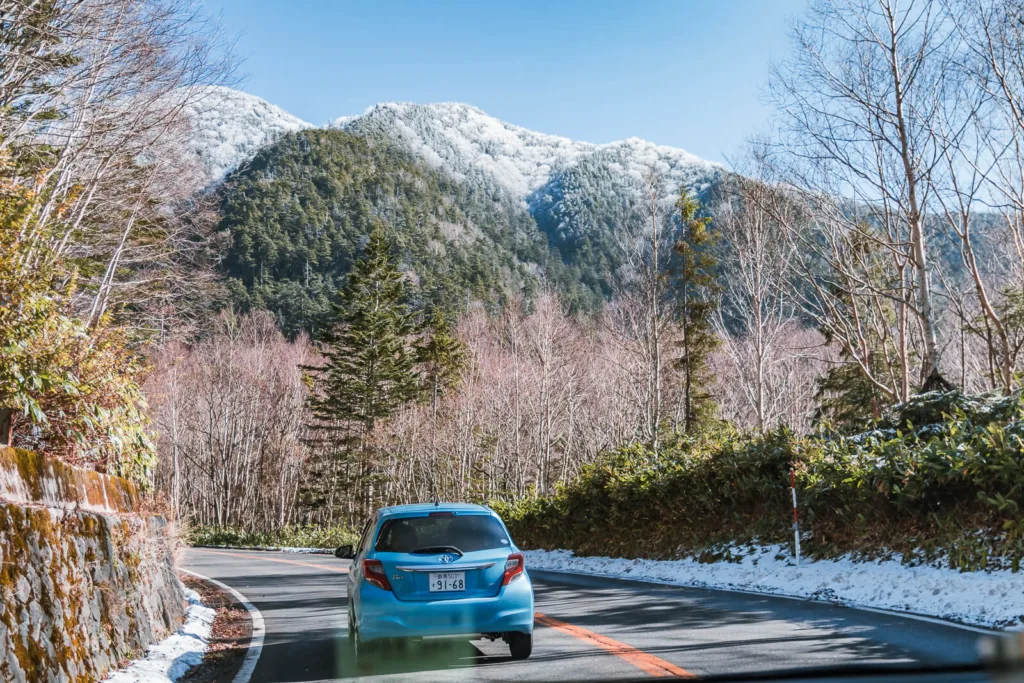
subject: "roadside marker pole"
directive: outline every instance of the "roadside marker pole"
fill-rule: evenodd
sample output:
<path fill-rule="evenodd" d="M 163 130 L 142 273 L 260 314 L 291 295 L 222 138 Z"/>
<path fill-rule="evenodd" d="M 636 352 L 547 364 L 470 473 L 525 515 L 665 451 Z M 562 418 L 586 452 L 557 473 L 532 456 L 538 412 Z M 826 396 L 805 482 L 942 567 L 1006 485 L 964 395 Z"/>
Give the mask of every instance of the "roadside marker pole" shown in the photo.
<path fill-rule="evenodd" d="M 800 543 L 799 524 L 797 504 L 797 498 L 795 482 L 795 469 L 790 468 L 790 480 L 792 497 L 793 519 L 793 526 L 795 546 L 796 567 L 800 567 Z"/>

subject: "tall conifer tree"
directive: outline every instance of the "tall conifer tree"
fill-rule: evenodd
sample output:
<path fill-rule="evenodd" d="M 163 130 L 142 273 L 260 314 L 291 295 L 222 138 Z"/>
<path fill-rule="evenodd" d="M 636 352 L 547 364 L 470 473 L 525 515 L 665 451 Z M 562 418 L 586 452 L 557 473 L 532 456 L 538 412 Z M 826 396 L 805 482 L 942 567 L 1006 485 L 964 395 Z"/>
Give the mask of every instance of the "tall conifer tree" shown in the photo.
<path fill-rule="evenodd" d="M 414 327 L 408 304 L 407 284 L 391 253 L 390 244 L 382 228 L 378 226 L 371 232 L 361 257 L 353 266 L 334 306 L 338 321 L 329 337 L 324 353 L 325 362 L 322 366 L 307 368 L 318 386 L 310 402 L 314 420 L 311 428 L 320 435 L 319 441 L 345 462 L 346 484 L 351 484 L 353 474 L 364 480 L 373 474 L 370 438 L 377 422 L 388 418 L 401 407 L 419 396 L 421 382 L 415 368 L 416 357 L 411 343 Z M 358 469 L 352 473 L 353 454 L 358 457 Z M 372 484 L 365 489 L 372 499 Z"/>
<path fill-rule="evenodd" d="M 467 364 L 467 350 L 465 345 L 455 332 L 454 328 L 442 311 L 436 306 L 423 322 L 420 339 L 416 347 L 416 355 L 423 381 L 423 392 L 431 407 L 431 472 L 427 475 L 431 482 L 432 494 L 439 498 L 443 492 L 443 481 L 439 483 L 438 479 L 442 474 L 437 466 L 438 449 L 436 437 L 437 433 L 438 403 L 446 391 L 457 385 Z"/>
<path fill-rule="evenodd" d="M 680 214 L 681 234 L 675 248 L 678 258 L 679 311 L 683 334 L 680 344 L 682 354 L 677 362 L 683 376 L 684 388 L 684 432 L 691 433 L 710 416 L 714 408 L 713 398 L 707 390 L 711 380 L 708 363 L 711 354 L 720 344 L 712 326 L 712 316 L 719 303 L 721 288 L 716 274 L 717 262 L 713 250 L 719 240 L 710 216 L 699 216 L 700 204 L 683 189 L 675 205 Z"/>
<path fill-rule="evenodd" d="M 416 358 L 421 368 L 425 393 L 436 414 L 436 404 L 440 397 L 450 388 L 457 384 L 467 360 L 465 344 L 456 336 L 453 326 L 441 310 L 436 306 L 426 318 L 422 326 L 422 336 L 416 347 Z"/>

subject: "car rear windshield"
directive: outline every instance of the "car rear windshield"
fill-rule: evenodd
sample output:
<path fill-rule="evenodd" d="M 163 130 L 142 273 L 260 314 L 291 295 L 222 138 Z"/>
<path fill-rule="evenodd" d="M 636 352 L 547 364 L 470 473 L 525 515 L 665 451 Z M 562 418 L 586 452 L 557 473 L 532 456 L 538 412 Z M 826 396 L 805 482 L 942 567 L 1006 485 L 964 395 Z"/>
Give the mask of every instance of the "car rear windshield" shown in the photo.
<path fill-rule="evenodd" d="M 394 519 L 385 522 L 379 534 L 375 548 L 379 552 L 389 552 L 412 553 L 417 551 L 432 552 L 443 547 L 453 547 L 463 552 L 469 552 L 510 547 L 510 541 L 500 523 L 493 516 L 480 514 L 456 515 L 435 514 L 431 516 Z"/>

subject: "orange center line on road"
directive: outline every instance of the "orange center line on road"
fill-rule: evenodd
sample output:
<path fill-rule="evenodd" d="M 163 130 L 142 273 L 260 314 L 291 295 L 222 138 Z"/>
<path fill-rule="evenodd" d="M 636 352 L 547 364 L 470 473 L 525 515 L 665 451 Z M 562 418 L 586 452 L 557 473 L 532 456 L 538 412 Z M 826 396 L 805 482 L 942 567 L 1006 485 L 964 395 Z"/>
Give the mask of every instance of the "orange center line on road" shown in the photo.
<path fill-rule="evenodd" d="M 578 639 L 598 647 L 620 658 L 648 674 L 657 677 L 664 677 L 668 676 L 688 678 L 695 678 L 695 674 L 653 655 L 587 629 L 567 623 L 540 613 L 535 613 L 536 622 L 572 636 Z"/>
<path fill-rule="evenodd" d="M 190 548 L 190 552 L 195 552 L 214 555 L 235 557 L 258 560 L 269 562 L 283 563 L 329 571 L 339 573 L 348 573 L 348 567 L 333 567 L 323 564 L 316 564 L 278 558 L 273 558 L 257 555 L 244 555 L 232 552 L 217 551 L 194 548 Z"/>
<path fill-rule="evenodd" d="M 671 676 L 675 677 L 694 678 L 695 674 L 653 655 L 608 637 L 578 626 L 561 621 L 538 612 L 535 616 L 536 622 L 569 635 L 589 644 L 594 645 L 620 658 L 648 674 L 657 677 Z M 309 563 L 299 561 L 230 552 L 191 548 L 190 551 L 218 556 L 227 556 L 294 565 L 340 573 L 348 573 L 348 568 Z"/>

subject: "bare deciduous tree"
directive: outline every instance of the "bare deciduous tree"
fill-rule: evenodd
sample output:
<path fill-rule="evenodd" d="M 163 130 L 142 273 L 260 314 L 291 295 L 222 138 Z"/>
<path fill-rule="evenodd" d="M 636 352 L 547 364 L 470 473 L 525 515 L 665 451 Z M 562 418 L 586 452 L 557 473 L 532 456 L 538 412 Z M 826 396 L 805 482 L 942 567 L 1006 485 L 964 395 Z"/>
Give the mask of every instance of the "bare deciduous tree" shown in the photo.
<path fill-rule="evenodd" d="M 943 148 L 934 140 L 942 103 L 955 96 L 945 73 L 947 50 L 958 37 L 947 8 L 935 2 L 899 3 L 894 0 L 817 0 L 794 33 L 794 58 L 775 68 L 770 91 L 781 112 L 785 145 L 794 161 L 799 185 L 818 196 L 849 199 L 820 202 L 819 232 L 803 242 L 805 251 L 823 258 L 829 272 L 818 276 L 829 284 L 815 303 L 818 315 L 829 319 L 838 338 L 878 390 L 889 399 L 906 400 L 912 388 L 907 368 L 920 356 L 918 382 L 927 389 L 946 385 L 939 368 L 939 343 L 933 287 L 933 269 L 926 223 L 932 204 L 930 178 L 943 165 Z M 863 316 L 884 299 L 894 306 L 895 320 L 880 331 L 882 352 L 897 355 L 881 374 L 870 357 Z M 915 332 L 920 342 L 919 355 L 910 346 Z"/>
<path fill-rule="evenodd" d="M 943 3 L 956 25 L 959 49 L 949 58 L 946 79 L 959 97 L 943 105 L 935 132 L 936 146 L 942 149 L 946 166 L 937 177 L 935 193 L 941 206 L 942 222 L 956 241 L 975 305 L 965 307 L 957 292 L 951 292 L 955 311 L 974 313 L 971 317 L 960 316 L 960 327 L 986 343 L 992 386 L 1008 392 L 1014 387 L 1019 369 L 1022 331 L 1015 299 L 1024 288 L 1024 108 L 1024 7 L 1010 0 L 978 0 L 967 3 Z M 1012 258 L 986 258 L 985 254 L 998 254 Z M 960 284 L 951 278 L 948 287 L 955 288 Z M 989 219 L 994 212 L 999 222 Z"/>
<path fill-rule="evenodd" d="M 222 315 L 213 336 L 190 347 L 174 342 L 165 345 L 156 359 L 156 368 L 146 388 L 160 436 L 158 446 L 161 457 L 156 482 L 159 488 L 169 493 L 173 508 L 200 524 L 233 525 L 263 532 L 296 521 L 297 501 L 309 453 L 303 442 L 306 389 L 300 367 L 311 361 L 312 351 L 304 337 L 290 343 L 282 337 L 271 314 L 261 313 L 238 320 Z"/>
<path fill-rule="evenodd" d="M 753 426 L 762 431 L 782 419 L 789 411 L 786 407 L 792 387 L 785 385 L 791 370 L 783 367 L 782 359 L 790 336 L 798 327 L 798 311 L 790 291 L 790 282 L 794 274 L 792 244 L 786 238 L 786 226 L 794 224 L 795 205 L 778 196 L 782 189 L 765 181 L 765 158 L 756 144 L 751 146 L 750 171 L 746 176 L 732 176 L 713 209 L 717 228 L 722 236 L 721 268 L 725 291 L 716 326 L 732 364 L 732 372 L 753 415 Z"/>
<path fill-rule="evenodd" d="M 617 306 L 611 308 L 604 321 L 614 326 L 613 337 L 622 344 L 619 356 L 629 358 L 631 366 L 639 373 L 635 397 L 643 412 L 642 438 L 651 445 L 655 453 L 659 451 L 661 430 L 669 413 L 666 400 L 668 375 L 672 367 L 670 350 L 673 346 L 675 327 L 671 290 L 667 272 L 676 238 L 664 206 L 666 194 L 662 177 L 655 167 L 646 170 L 643 181 L 641 201 L 632 224 L 625 226 L 620 237 L 625 263 Z"/>
<path fill-rule="evenodd" d="M 78 273 L 80 311 L 91 324 L 101 319 L 114 303 L 131 302 L 135 308 L 156 311 L 151 318 L 166 317 L 167 305 L 186 294 L 182 284 L 193 276 L 210 220 L 193 195 L 200 172 L 184 144 L 191 130 L 185 109 L 197 106 L 211 93 L 207 86 L 227 82 L 233 70 L 229 52 L 218 31 L 194 0 L 60 0 L 50 3 L 18 2 L 5 4 L 0 30 L 0 139 L 0 149 L 15 155 L 40 172 L 25 179 L 37 189 L 48 188 L 47 200 L 20 236 L 30 246 L 23 267 L 34 268 L 44 253 L 49 258 L 91 264 Z"/>

